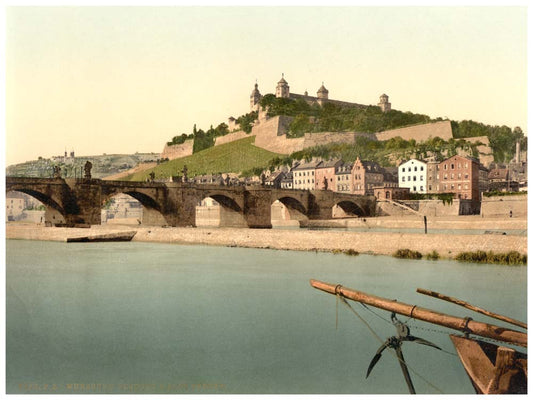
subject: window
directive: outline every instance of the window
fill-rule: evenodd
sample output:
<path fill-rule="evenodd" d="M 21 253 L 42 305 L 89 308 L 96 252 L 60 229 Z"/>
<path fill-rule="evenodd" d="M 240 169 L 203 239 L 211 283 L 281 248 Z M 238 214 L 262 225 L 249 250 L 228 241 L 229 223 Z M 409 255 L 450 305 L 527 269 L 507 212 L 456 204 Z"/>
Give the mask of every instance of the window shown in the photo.
<path fill-rule="evenodd" d="M 454 179 L 454 173 L 451 174 L 451 179 Z"/>
<path fill-rule="evenodd" d="M 423 177 L 424 179 L 423 175 L 420 175 L 420 181 L 423 181 L 424 180 Z"/>
<path fill-rule="evenodd" d="M 402 170 L 402 172 L 405 172 L 405 167 L 403 167 Z"/>
<path fill-rule="evenodd" d="M 420 171 L 423 171 L 424 169 L 424 168 L 422 165 L 420 168 Z"/>
<path fill-rule="evenodd" d="M 420 191 L 422 192 L 424 190 L 422 185 L 421 187 L 420 185 Z"/>
<path fill-rule="evenodd" d="M 416 192 L 416 186 L 413 186 L 413 191 Z"/>
<path fill-rule="evenodd" d="M 461 163 L 458 164 L 458 169 L 461 169 Z"/>
<path fill-rule="evenodd" d="M 411 168 L 409 166 L 408 171 L 409 172 L 411 172 Z"/>
<path fill-rule="evenodd" d="M 429 189 L 431 192 L 432 188 L 432 185 L 429 185 L 428 187 L 428 191 Z"/>
<path fill-rule="evenodd" d="M 447 177 L 447 174 L 444 174 L 444 178 L 446 181 Z"/>
<path fill-rule="evenodd" d="M 416 176 L 413 176 L 413 181 L 416 181 Z"/>
<path fill-rule="evenodd" d="M 458 174 L 458 179 L 461 179 L 461 173 Z"/>
<path fill-rule="evenodd" d="M 451 184 L 451 190 L 455 189 L 454 188 L 454 184 Z"/>
<path fill-rule="evenodd" d="M 466 174 L 464 175 L 465 179 L 468 179 L 468 174 Z"/>
<path fill-rule="evenodd" d="M 415 173 L 417 171 L 417 167 L 415 165 L 414 169 Z"/>
<path fill-rule="evenodd" d="M 454 164 L 451 164 L 451 168 L 453 171 L 454 167 Z"/>
<path fill-rule="evenodd" d="M 410 176 L 407 177 L 408 179 L 409 182 L 411 179 L 411 177 Z"/>
<path fill-rule="evenodd" d="M 469 185 L 467 184 L 465 184 L 464 187 L 464 189 L 469 189 Z"/>
<path fill-rule="evenodd" d="M 461 185 L 459 182 L 458 187 L 459 191 L 461 189 Z"/>
<path fill-rule="evenodd" d="M 402 182 L 405 182 L 405 177 L 402 177 Z"/>
<path fill-rule="evenodd" d="M 444 170 L 447 170 L 447 164 L 444 164 Z"/>

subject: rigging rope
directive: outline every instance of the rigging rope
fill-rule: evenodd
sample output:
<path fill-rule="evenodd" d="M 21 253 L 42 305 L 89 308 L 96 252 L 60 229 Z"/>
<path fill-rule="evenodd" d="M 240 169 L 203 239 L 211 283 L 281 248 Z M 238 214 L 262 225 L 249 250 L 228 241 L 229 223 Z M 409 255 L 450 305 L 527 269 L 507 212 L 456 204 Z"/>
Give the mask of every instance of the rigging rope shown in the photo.
<path fill-rule="evenodd" d="M 357 313 L 340 293 L 336 289 L 337 300 L 341 300 L 363 323 L 370 331 L 372 334 L 378 341 L 380 345 L 384 345 L 385 343 L 366 321 L 366 320 Z M 408 364 L 403 360 L 400 359 L 396 353 L 391 349 L 387 347 L 387 350 L 397 358 L 399 362 L 403 364 L 413 373 L 426 383 L 428 385 L 443 395 L 445 392 L 430 382 L 425 378 L 421 375 Z"/>

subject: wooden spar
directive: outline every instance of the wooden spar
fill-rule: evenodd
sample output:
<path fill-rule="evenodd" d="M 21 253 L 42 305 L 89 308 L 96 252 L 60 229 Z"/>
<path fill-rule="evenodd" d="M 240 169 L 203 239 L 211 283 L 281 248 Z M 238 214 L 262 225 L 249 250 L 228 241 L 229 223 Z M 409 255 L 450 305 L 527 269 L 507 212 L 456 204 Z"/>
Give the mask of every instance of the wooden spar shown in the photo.
<path fill-rule="evenodd" d="M 505 322 L 527 329 L 527 324 L 523 322 L 504 316 L 483 309 L 456 298 L 449 296 L 444 295 L 437 292 L 432 291 L 424 289 L 418 288 L 416 292 L 430 296 L 453 303 L 471 310 L 490 317 L 501 320 Z"/>
<path fill-rule="evenodd" d="M 420 307 L 383 298 L 367 294 L 348 288 L 315 280 L 310 280 L 311 286 L 315 288 L 331 294 L 339 294 L 346 298 L 372 306 L 397 313 L 406 316 L 460 331 L 467 332 L 480 336 L 510 343 L 527 348 L 527 334 L 522 332 L 516 331 L 510 329 L 484 323 L 465 318 L 456 317 Z"/>

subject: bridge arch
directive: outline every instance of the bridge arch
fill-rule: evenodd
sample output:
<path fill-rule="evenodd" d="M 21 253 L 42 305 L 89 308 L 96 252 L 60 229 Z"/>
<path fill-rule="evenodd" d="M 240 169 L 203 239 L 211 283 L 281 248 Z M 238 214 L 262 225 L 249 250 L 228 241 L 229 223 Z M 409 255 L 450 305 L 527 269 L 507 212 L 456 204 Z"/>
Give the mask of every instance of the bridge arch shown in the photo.
<path fill-rule="evenodd" d="M 307 210 L 303 203 L 294 197 L 286 195 L 276 196 L 273 200 L 271 207 L 271 216 L 273 225 L 290 225 L 290 221 L 297 221 L 300 226 L 306 226 L 308 223 Z"/>
<path fill-rule="evenodd" d="M 157 226 L 170 225 L 169 221 L 167 221 L 163 212 L 163 207 L 158 201 L 148 194 L 135 190 L 124 188 L 124 190 L 117 190 L 102 196 L 102 207 L 112 199 L 121 194 L 127 195 L 139 202 L 142 206 L 142 211 L 140 220 L 138 221 L 144 225 L 155 225 Z"/>
<path fill-rule="evenodd" d="M 233 198 L 223 192 L 215 191 L 204 191 L 200 196 L 197 203 L 195 218 L 195 225 L 200 226 L 239 227 L 247 227 L 247 223 L 243 214 L 243 207 Z M 213 199 L 214 203 L 208 201 L 207 199 Z"/>
<path fill-rule="evenodd" d="M 335 218 L 352 217 L 361 217 L 368 216 L 364 210 L 357 202 L 348 200 L 341 200 L 334 205 L 334 209 L 333 213 Z"/>
<path fill-rule="evenodd" d="M 44 223 L 52 225 L 61 225 L 66 223 L 66 212 L 59 199 L 55 198 L 54 194 L 50 195 L 40 190 L 15 186 L 6 187 L 6 194 L 10 192 L 21 192 L 34 198 L 44 205 L 45 207 Z"/>

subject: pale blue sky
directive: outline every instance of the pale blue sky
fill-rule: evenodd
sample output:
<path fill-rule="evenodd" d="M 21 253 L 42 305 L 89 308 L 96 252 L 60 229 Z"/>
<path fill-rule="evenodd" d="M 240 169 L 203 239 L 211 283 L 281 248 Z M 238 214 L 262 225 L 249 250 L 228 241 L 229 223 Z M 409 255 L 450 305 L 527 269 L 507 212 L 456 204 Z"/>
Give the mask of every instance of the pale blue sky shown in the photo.
<path fill-rule="evenodd" d="M 527 11 L 525 7 L 312 7 L 224 8 L 164 7 L 97 7 L 9 7 L 6 13 L 6 165 L 74 150 L 78 156 L 107 153 L 160 152 L 166 142 L 176 135 L 191 132 L 194 123 L 203 130 L 249 111 L 249 94 L 257 78 L 261 94 L 272 92 L 283 71 L 293 92 L 315 94 L 323 80 L 331 98 L 375 105 L 382 93 L 388 93 L 393 108 L 459 120 L 470 119 L 489 124 L 520 126 L 527 132 Z"/>

